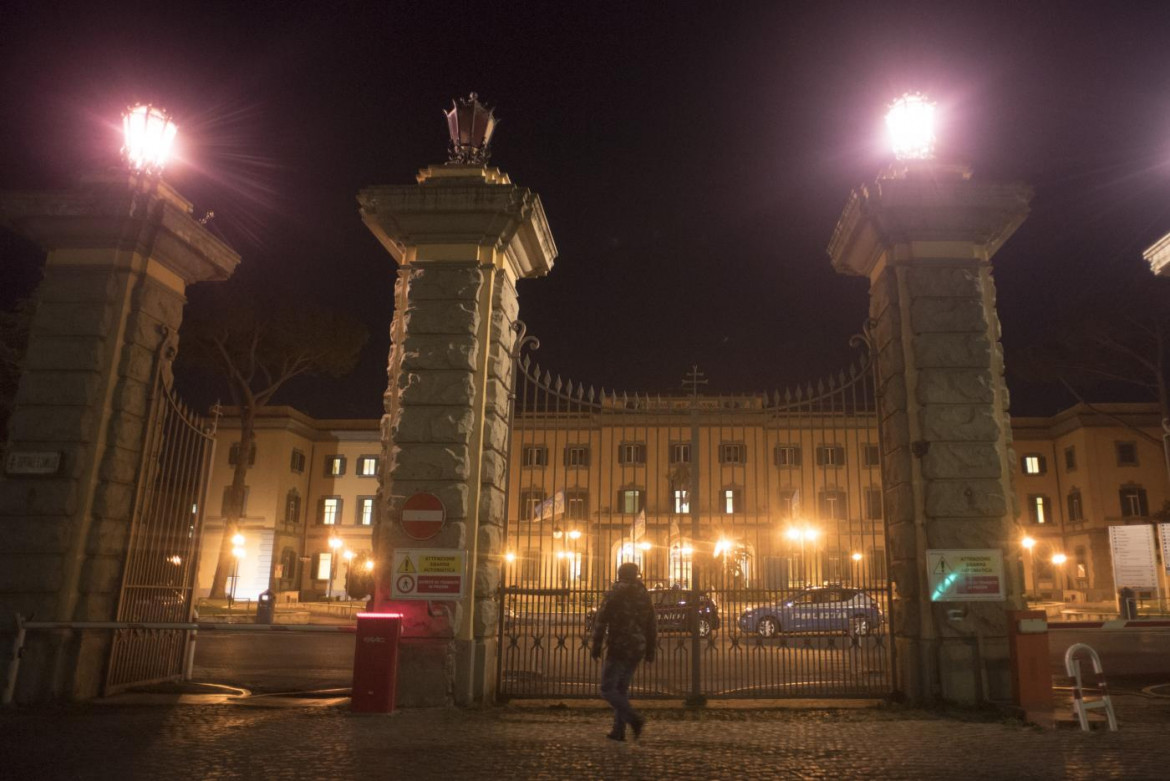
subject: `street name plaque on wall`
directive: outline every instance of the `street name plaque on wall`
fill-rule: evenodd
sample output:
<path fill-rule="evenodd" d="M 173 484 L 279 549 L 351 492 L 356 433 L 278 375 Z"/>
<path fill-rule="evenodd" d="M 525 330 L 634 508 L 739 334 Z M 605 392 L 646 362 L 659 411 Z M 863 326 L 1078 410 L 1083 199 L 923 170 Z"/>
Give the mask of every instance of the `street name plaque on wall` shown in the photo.
<path fill-rule="evenodd" d="M 62 453 L 58 451 L 40 451 L 36 452 L 10 452 L 5 459 L 5 473 L 9 475 L 56 475 L 60 470 Z"/>
<path fill-rule="evenodd" d="M 928 549 L 926 555 L 931 602 L 976 601 L 1001 601 L 1005 599 L 1003 556 L 1001 549 Z"/>

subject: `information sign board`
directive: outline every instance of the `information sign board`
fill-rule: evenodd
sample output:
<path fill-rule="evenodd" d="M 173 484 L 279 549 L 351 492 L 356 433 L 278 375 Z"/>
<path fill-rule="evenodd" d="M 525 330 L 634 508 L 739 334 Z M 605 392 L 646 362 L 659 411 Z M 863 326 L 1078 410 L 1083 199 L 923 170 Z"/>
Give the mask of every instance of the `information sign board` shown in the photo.
<path fill-rule="evenodd" d="M 464 551 L 448 549 L 403 549 L 395 551 L 391 581 L 391 599 L 450 600 L 458 599 L 465 595 L 466 577 L 466 560 Z"/>
<path fill-rule="evenodd" d="M 931 549 L 926 551 L 928 579 L 932 602 L 973 601 L 1001 601 L 1005 599 L 1003 555 L 1001 549 Z"/>
<path fill-rule="evenodd" d="M 1115 525 L 1109 527 L 1109 537 L 1116 588 L 1128 587 L 1141 590 L 1158 590 L 1158 581 L 1153 526 L 1145 524 L 1139 525 Z"/>

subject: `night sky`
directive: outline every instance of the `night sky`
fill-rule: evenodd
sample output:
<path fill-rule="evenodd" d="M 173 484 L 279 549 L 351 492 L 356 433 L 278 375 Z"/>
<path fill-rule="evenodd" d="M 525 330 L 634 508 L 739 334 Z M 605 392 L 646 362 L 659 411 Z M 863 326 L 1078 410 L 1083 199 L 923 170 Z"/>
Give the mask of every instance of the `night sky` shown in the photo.
<path fill-rule="evenodd" d="M 940 157 L 968 162 L 979 179 L 1027 182 L 1036 188 L 1032 216 L 994 260 L 1014 413 L 1049 413 L 1072 402 L 1058 390 L 1014 377 L 1013 361 L 1067 315 L 1094 307 L 1094 291 L 1115 279 L 1148 272 L 1140 253 L 1170 228 L 1170 3 L 567 3 L 329 3 L 253 2 L 61 4 L 9 3 L 0 24 L 0 190 L 67 186 L 81 172 L 116 164 L 122 108 L 146 100 L 169 108 L 180 128 L 181 157 L 166 176 L 244 257 L 240 273 L 279 281 L 291 296 L 349 310 L 369 324 L 371 337 L 356 373 L 344 380 L 301 379 L 275 400 L 325 418 L 379 415 L 392 311 L 393 262 L 360 221 L 354 195 L 366 185 L 411 183 L 418 168 L 447 159 L 443 110 L 455 96 L 477 91 L 501 116 L 492 162 L 541 195 L 560 254 L 550 277 L 521 283 L 521 316 L 543 343 L 538 360 L 563 376 L 609 388 L 672 393 L 692 362 L 708 374 L 711 393 L 769 390 L 838 370 L 854 358 L 847 342 L 867 317 L 867 283 L 833 273 L 825 249 L 851 187 L 872 179 L 888 161 L 881 122 L 888 101 L 907 90 L 922 90 L 940 103 Z M 0 305 L 27 294 L 36 278 L 37 253 L 9 234 L 1 241 Z M 215 389 L 186 376 L 180 390 L 199 406 L 215 399 Z"/>

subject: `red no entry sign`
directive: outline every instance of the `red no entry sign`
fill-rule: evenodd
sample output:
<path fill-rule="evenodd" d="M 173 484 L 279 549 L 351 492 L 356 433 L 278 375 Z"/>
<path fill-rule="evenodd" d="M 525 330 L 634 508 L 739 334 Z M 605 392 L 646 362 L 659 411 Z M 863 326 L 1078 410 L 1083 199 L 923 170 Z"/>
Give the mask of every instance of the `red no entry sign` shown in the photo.
<path fill-rule="evenodd" d="M 403 506 L 401 524 L 404 531 L 411 538 L 417 540 L 427 540 L 432 538 L 440 532 L 445 522 L 445 507 L 439 498 L 429 493 L 418 493 L 408 497 Z"/>

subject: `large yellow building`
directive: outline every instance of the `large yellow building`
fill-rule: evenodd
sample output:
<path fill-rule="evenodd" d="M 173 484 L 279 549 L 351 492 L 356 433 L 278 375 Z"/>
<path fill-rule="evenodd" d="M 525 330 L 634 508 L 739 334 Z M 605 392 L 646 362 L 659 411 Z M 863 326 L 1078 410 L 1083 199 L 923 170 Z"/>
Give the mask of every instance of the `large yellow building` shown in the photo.
<path fill-rule="evenodd" d="M 621 560 L 637 561 L 655 586 L 687 586 L 697 566 L 703 587 L 774 590 L 826 582 L 874 584 L 886 578 L 879 445 L 872 417 L 850 414 L 780 415 L 755 397 L 700 399 L 614 400 L 585 412 L 519 415 L 512 432 L 505 581 L 516 588 L 604 589 Z M 1170 498 L 1158 416 L 1153 404 L 1108 404 L 1073 407 L 1049 418 L 1013 418 L 1019 542 L 1034 541 L 1030 548 L 1021 547 L 1027 592 L 1035 597 L 1094 602 L 1113 600 L 1116 593 L 1108 535 L 1109 526 L 1157 523 L 1155 515 Z M 372 551 L 380 448 L 378 420 L 315 420 L 289 407 L 261 409 L 242 525 L 246 543 L 234 581 L 236 597 L 251 598 L 269 588 L 286 598 L 307 600 L 343 595 L 348 556 Z M 209 484 L 199 579 L 200 593 L 207 594 L 223 529 L 222 498 L 232 476 L 239 419 L 229 415 L 220 422 L 217 451 Z"/>

